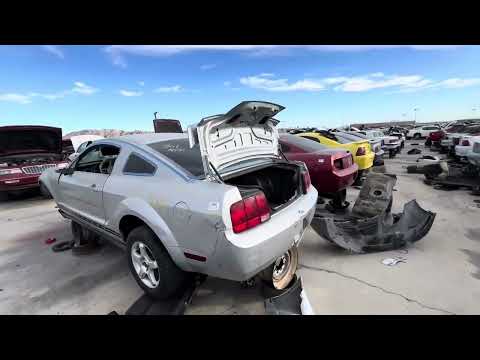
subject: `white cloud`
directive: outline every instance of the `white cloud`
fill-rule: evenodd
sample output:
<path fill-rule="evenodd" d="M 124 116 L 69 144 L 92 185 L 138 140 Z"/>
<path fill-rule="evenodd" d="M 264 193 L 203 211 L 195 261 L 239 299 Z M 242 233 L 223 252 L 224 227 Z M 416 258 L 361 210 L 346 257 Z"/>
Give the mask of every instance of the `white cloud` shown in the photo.
<path fill-rule="evenodd" d="M 75 82 L 73 88 L 68 90 L 61 91 L 56 93 L 46 93 L 30 92 L 26 94 L 8 93 L 4 94 L 0 94 L 0 101 L 14 102 L 20 104 L 26 104 L 31 103 L 34 98 L 40 98 L 52 101 L 63 98 L 69 95 L 77 94 L 84 95 L 90 95 L 100 90 L 81 82 Z"/>
<path fill-rule="evenodd" d="M 315 51 L 334 52 L 353 52 L 379 50 L 384 50 L 398 48 L 408 48 L 414 50 L 432 51 L 435 50 L 451 50 L 460 46 L 454 45 L 113 45 L 105 48 L 105 52 L 110 56 L 114 65 L 124 68 L 128 66 L 124 55 L 155 56 L 169 56 L 187 52 L 210 51 L 233 51 L 253 54 L 254 55 L 283 55 L 290 50 L 295 49 L 303 49 Z"/>
<path fill-rule="evenodd" d="M 304 79 L 291 82 L 284 78 L 276 79 L 273 74 L 265 73 L 258 75 L 239 78 L 241 84 L 252 88 L 273 91 L 318 91 L 332 88 L 336 91 L 347 92 L 363 92 L 376 89 L 389 88 L 396 90 L 395 92 L 412 92 L 432 88 L 442 88 L 446 89 L 459 88 L 470 86 L 480 85 L 480 78 L 452 78 L 440 81 L 435 81 L 424 77 L 420 75 L 386 75 L 381 72 L 375 72 L 370 74 L 350 77 L 342 76 L 317 79 Z"/>
<path fill-rule="evenodd" d="M 78 82 L 78 81 L 74 83 L 75 87 L 70 90 L 74 93 L 78 93 L 84 95 L 90 95 L 98 91 L 99 90 L 86 84 L 82 82 Z"/>
<path fill-rule="evenodd" d="M 160 87 L 154 90 L 154 92 L 163 93 L 175 92 L 179 92 L 183 90 L 183 88 L 179 85 L 173 85 L 175 86 L 164 87 Z"/>
<path fill-rule="evenodd" d="M 200 66 L 200 69 L 203 70 L 210 70 L 216 67 L 218 65 L 214 64 L 207 64 Z"/>
<path fill-rule="evenodd" d="M 139 80 L 138 85 L 143 87 L 145 84 L 145 82 L 144 81 L 140 81 Z"/>
<path fill-rule="evenodd" d="M 336 86 L 334 90 L 348 92 L 361 92 L 374 89 L 392 87 L 419 88 L 430 84 L 432 81 L 422 78 L 424 77 L 418 75 L 400 76 L 395 75 L 387 76 L 382 73 L 374 73 L 370 75 L 347 78 L 338 78 L 336 79 L 340 85 Z"/>
<path fill-rule="evenodd" d="M 460 88 L 477 85 L 480 84 L 480 78 L 469 78 L 465 79 L 457 78 L 451 78 L 440 82 L 439 85 L 440 86 L 448 88 Z"/>
<path fill-rule="evenodd" d="M 4 94 L 0 94 L 0 101 L 11 102 L 12 102 L 20 104 L 26 104 L 31 103 L 31 98 L 27 95 L 18 94 L 14 93 L 8 93 Z"/>
<path fill-rule="evenodd" d="M 61 59 L 64 59 L 64 54 L 60 47 L 59 46 L 51 45 L 43 45 L 42 48 L 46 51 L 52 54 Z"/>
<path fill-rule="evenodd" d="M 119 91 L 120 94 L 127 97 L 135 97 L 142 96 L 143 94 L 143 92 L 139 91 L 135 91 L 123 90 L 123 89 Z"/>
<path fill-rule="evenodd" d="M 249 87 L 271 91 L 276 91 L 280 92 L 285 91 L 318 91 L 322 90 L 326 87 L 322 84 L 313 80 L 307 79 L 302 80 L 291 83 L 288 82 L 288 79 L 272 79 L 273 75 L 273 74 L 264 74 L 266 73 L 255 76 L 242 77 L 239 82 L 244 85 Z"/>
<path fill-rule="evenodd" d="M 36 93 L 29 93 L 28 95 L 31 97 L 40 97 L 49 100 L 56 100 L 62 98 L 63 98 L 69 94 L 71 92 L 67 90 L 68 91 L 63 91 L 61 92 L 48 94 Z"/>

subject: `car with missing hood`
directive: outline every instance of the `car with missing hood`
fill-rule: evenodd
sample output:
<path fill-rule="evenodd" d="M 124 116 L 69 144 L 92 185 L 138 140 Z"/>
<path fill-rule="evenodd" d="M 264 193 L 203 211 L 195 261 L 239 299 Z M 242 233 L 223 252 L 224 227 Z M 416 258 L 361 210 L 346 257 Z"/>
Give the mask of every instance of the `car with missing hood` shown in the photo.
<path fill-rule="evenodd" d="M 63 160 L 62 153 L 62 131 L 60 128 L 44 126 L 35 126 L 8 126 L 0 127 L 0 193 L 13 193 L 34 188 L 39 188 L 44 196 L 48 197 L 49 195 L 45 188 L 39 181 L 39 176 L 48 168 L 61 169 L 65 167 L 69 164 Z"/>
<path fill-rule="evenodd" d="M 188 134 L 176 133 L 161 133 L 139 134 L 99 140 L 90 146 L 67 168 L 60 171 L 51 170 L 43 174 L 41 179 L 50 190 L 62 215 L 72 220 L 73 234 L 96 233 L 125 249 L 130 270 L 139 286 L 149 295 L 156 298 L 165 298 L 175 293 L 193 272 L 236 281 L 245 281 L 258 274 L 277 289 L 285 289 L 294 276 L 298 262 L 297 247 L 314 215 L 318 193 L 311 183 L 308 170 L 304 163 L 288 161 L 279 152 L 276 114 L 283 110 L 283 106 L 261 101 L 249 101 L 241 103 L 225 114 L 204 118 L 194 127 L 188 128 Z"/>

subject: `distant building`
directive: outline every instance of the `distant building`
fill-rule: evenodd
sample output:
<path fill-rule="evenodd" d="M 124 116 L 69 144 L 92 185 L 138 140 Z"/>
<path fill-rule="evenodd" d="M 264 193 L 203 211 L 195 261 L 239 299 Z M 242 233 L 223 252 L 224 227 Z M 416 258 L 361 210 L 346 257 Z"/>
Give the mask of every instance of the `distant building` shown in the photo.
<path fill-rule="evenodd" d="M 415 121 L 391 121 L 389 122 L 368 123 L 364 123 L 350 124 L 350 126 L 358 128 L 364 127 L 373 128 L 380 128 L 393 126 L 397 126 L 401 127 L 406 126 L 415 126 Z"/>

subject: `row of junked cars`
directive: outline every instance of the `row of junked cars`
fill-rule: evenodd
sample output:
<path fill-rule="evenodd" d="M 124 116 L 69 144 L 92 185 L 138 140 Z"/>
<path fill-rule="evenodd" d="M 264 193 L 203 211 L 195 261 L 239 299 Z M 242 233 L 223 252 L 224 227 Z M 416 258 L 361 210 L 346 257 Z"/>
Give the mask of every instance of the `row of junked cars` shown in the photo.
<path fill-rule="evenodd" d="M 61 156 L 61 133 L 48 128 L 40 137 L 39 128 L 0 128 L 0 136 L 10 145 L 0 150 L 0 186 L 5 190 L 24 175 L 35 173 L 44 195 L 53 197 L 62 216 L 72 220 L 72 232 L 79 244 L 86 244 L 99 237 L 107 239 L 126 250 L 129 267 L 138 285 L 152 298 L 163 299 L 172 296 L 196 273 L 237 281 L 246 281 L 258 275 L 268 287 L 280 291 L 292 285 L 298 263 L 298 246 L 308 226 L 316 222 L 314 229 L 319 235 L 346 249 L 362 252 L 366 249 L 382 249 L 401 246 L 420 239 L 430 230 L 435 214 L 422 209 L 415 203 L 406 205 L 402 214 L 391 214 L 392 190 L 396 176 L 373 172 L 374 167 L 383 166 L 382 151 L 393 149 L 398 153 L 403 146 L 404 134 L 392 136 L 357 130 L 321 130 L 289 131 L 279 134 L 275 117 L 284 107 L 273 103 L 258 101 L 245 101 L 224 114 L 207 117 L 185 131 L 172 125 L 172 120 L 154 120 L 156 132 L 84 141 L 83 149 L 73 154 Z M 349 185 L 366 181 L 351 212 L 346 209 L 345 194 Z M 318 210 L 322 197 L 318 195 L 333 196 L 331 211 Z M 26 136 L 29 129 L 36 134 Z"/>

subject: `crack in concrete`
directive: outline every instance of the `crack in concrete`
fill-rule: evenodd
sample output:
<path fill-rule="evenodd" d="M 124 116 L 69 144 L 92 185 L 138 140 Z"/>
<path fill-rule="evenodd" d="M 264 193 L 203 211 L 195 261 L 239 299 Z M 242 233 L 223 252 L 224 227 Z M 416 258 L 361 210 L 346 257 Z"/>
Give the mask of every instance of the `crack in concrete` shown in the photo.
<path fill-rule="evenodd" d="M 451 315 L 456 315 L 456 314 L 447 310 L 431 306 L 424 304 L 417 300 L 408 297 L 400 293 L 385 289 L 380 286 L 376 285 L 350 275 L 344 274 L 333 270 L 322 268 L 301 264 L 300 264 L 299 268 L 304 268 L 316 271 L 327 272 L 325 273 L 335 274 L 344 278 L 356 281 L 370 287 L 375 288 L 385 293 L 398 296 L 402 298 L 408 302 L 412 302 L 418 305 L 423 308 L 440 312 Z"/>

